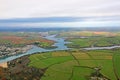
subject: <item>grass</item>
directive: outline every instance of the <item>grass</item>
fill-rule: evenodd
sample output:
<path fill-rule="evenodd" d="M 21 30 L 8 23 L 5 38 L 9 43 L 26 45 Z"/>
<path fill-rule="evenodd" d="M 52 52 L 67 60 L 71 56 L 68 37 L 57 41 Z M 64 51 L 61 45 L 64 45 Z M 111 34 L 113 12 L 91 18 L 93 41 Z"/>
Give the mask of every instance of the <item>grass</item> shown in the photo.
<path fill-rule="evenodd" d="M 114 54 L 114 67 L 118 77 L 120 80 L 120 64 L 119 66 L 120 60 L 120 54 L 119 53 L 120 52 Z"/>
<path fill-rule="evenodd" d="M 81 39 L 77 38 L 79 39 L 73 39 L 67 40 L 73 43 L 67 44 L 68 47 L 78 47 L 76 48 L 85 47 L 89 47 L 93 44 L 92 43 L 89 39 Z"/>
<path fill-rule="evenodd" d="M 69 79 L 72 72 L 72 67 L 78 64 L 74 61 L 72 60 L 69 61 L 63 62 L 64 63 L 56 64 L 54 65 L 49 68 L 48 69 L 45 73 L 45 77 L 44 75 L 41 80 L 62 80 L 60 79 L 64 80 L 68 80 Z"/>
<path fill-rule="evenodd" d="M 77 79 L 82 80 L 88 80 L 88 77 L 91 76 L 89 75 L 95 71 L 92 69 L 81 67 L 74 67 L 74 69 L 73 76 L 71 80 L 79 80 Z"/>
<path fill-rule="evenodd" d="M 99 67 L 100 66 L 102 68 L 101 73 L 112 80 L 116 80 L 115 73 L 114 75 L 113 67 L 112 60 L 79 60 L 81 66 L 85 66 L 94 67 Z M 109 72 L 109 73 L 108 74 L 108 72 Z"/>
<path fill-rule="evenodd" d="M 42 76 L 41 80 L 87 80 L 91 74 L 94 70 L 90 68 L 101 67 L 102 70 L 100 72 L 105 76 L 112 80 L 116 80 L 115 74 L 114 74 L 112 58 L 113 58 L 113 54 L 117 52 L 116 51 L 108 50 L 98 50 L 88 51 L 82 52 L 84 51 L 75 50 L 77 51 L 71 51 L 72 55 L 70 55 L 70 53 L 66 51 L 61 51 L 49 52 L 38 54 L 34 54 L 29 57 L 30 61 L 29 66 L 32 66 L 38 68 L 47 68 L 46 73 L 45 71 L 43 78 Z M 118 65 L 119 61 L 119 57 L 117 57 L 116 62 L 116 68 L 119 75 L 120 70 L 119 68 L 120 66 Z M 79 61 L 80 65 L 79 65 L 75 59 L 75 58 Z M 78 66 L 80 67 L 77 67 Z"/>
<path fill-rule="evenodd" d="M 70 38 L 66 40 L 73 43 L 67 44 L 68 47 L 74 48 L 78 48 L 89 47 L 93 46 L 96 47 L 103 47 L 107 46 L 120 45 L 120 37 L 117 36 L 113 37 L 96 37 L 82 38 Z"/>
<path fill-rule="evenodd" d="M 60 64 L 58 63 L 64 62 L 70 60 L 74 59 L 73 58 L 72 56 L 66 56 L 56 57 L 52 57 L 48 56 L 50 57 L 47 56 L 50 55 L 50 53 L 46 53 L 48 54 L 46 57 L 46 55 L 38 54 L 34 56 L 35 55 L 30 56 L 30 58 L 29 58 L 31 62 L 30 62 L 29 66 L 33 66 L 39 68 L 45 68 L 55 64 Z M 40 57 L 40 58 L 39 59 L 39 57 Z"/>
<path fill-rule="evenodd" d="M 69 73 L 64 73 L 59 71 L 55 71 L 55 70 L 50 68 L 50 69 L 47 70 L 45 74 L 46 75 L 42 77 L 41 80 L 62 80 L 60 79 L 64 80 L 68 80 L 69 78 L 70 73 L 68 74 Z M 52 75 L 51 76 L 51 74 L 52 74 Z M 58 75 L 59 75 L 59 76 L 58 77 Z"/>

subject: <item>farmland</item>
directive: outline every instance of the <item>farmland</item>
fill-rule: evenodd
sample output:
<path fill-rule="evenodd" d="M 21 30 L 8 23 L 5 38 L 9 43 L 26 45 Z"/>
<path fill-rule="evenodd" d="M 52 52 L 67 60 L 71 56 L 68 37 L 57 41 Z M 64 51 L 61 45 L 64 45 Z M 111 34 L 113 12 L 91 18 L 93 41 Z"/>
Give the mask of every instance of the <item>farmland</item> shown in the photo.
<path fill-rule="evenodd" d="M 93 31 L 77 31 L 69 32 L 70 31 L 66 32 L 60 33 L 57 35 L 60 37 L 64 37 L 66 40 L 67 41 L 72 43 L 66 45 L 70 48 L 79 48 L 94 47 L 100 47 L 113 46 L 120 45 L 120 36 L 119 32 L 104 32 L 100 31 L 102 32 L 98 31 L 99 32 Z"/>
<path fill-rule="evenodd" d="M 44 38 L 42 38 L 41 34 L 37 33 L 23 33 L 17 32 L 13 33 L 15 32 L 9 33 L 1 32 L 0 35 L 0 45 L 5 45 L 13 47 L 22 47 L 29 44 L 33 44 L 37 42 L 39 47 L 41 47 L 46 48 L 51 46 L 51 44 L 52 46 L 54 42 L 50 40 L 48 40 Z"/>
<path fill-rule="evenodd" d="M 0 80 L 120 80 L 120 0 L 0 0 Z"/>
<path fill-rule="evenodd" d="M 90 47 L 104 47 L 109 46 L 120 45 L 120 37 L 114 36 L 116 37 L 96 37 L 82 38 L 70 38 L 66 40 L 73 43 L 67 44 L 67 46 L 73 48 L 77 48 Z"/>
<path fill-rule="evenodd" d="M 67 37 L 71 38 L 80 37 L 78 38 L 82 37 L 86 37 L 97 36 L 101 37 L 100 36 L 108 37 L 111 36 L 119 36 L 120 34 L 119 32 L 112 32 L 98 31 L 69 31 L 60 33 L 59 34 L 58 36 L 60 37 L 64 37 L 68 38 Z"/>
<path fill-rule="evenodd" d="M 29 58 L 31 62 L 30 61 L 29 66 L 35 67 L 38 68 L 47 68 L 47 69 L 44 75 L 41 79 L 42 80 L 56 80 L 54 79 L 61 80 L 78 80 L 78 79 L 82 80 L 86 80 L 90 78 L 91 78 L 92 72 L 93 74 L 96 70 L 95 69 L 96 67 L 100 67 L 101 68 L 100 73 L 103 76 L 107 77 L 107 78 L 112 80 L 116 80 L 116 78 L 113 67 L 113 63 L 112 61 L 114 53 L 116 53 L 115 51 L 109 50 L 102 50 L 86 51 L 82 51 L 77 50 L 73 51 L 65 51 L 49 52 L 41 54 L 35 54 L 30 56 Z M 120 66 L 117 67 L 117 72 L 120 72 L 118 67 Z M 114 63 L 117 64 L 117 61 Z"/>
<path fill-rule="evenodd" d="M 6 79 L 11 80 L 9 79 L 16 80 L 31 80 L 29 79 L 36 80 L 119 80 L 120 78 L 120 68 L 119 70 L 120 64 L 119 66 L 120 58 L 120 53 L 119 55 L 120 49 L 118 48 L 107 50 L 85 50 L 81 48 L 92 47 L 100 47 L 109 46 L 120 45 L 120 40 L 119 33 L 103 32 L 89 32 L 83 31 L 85 32 L 76 32 L 72 34 L 68 35 L 61 35 L 64 36 L 65 40 L 70 42 L 72 43 L 66 44 L 64 44 L 73 49 L 65 50 L 58 50 L 43 52 L 38 52 L 34 54 L 24 56 L 11 61 L 7 61 L 7 68 L 3 69 L 4 68 L 0 68 L 0 78 L 2 79 Z M 30 44 L 38 46 L 44 48 L 51 48 L 51 45 L 55 42 L 44 38 L 38 33 L 13 33 L 9 34 L 1 33 L 0 35 L 1 39 L 0 44 L 3 45 L 14 47 L 23 47 L 24 45 L 28 45 Z M 57 37 L 61 37 L 60 35 L 65 33 L 63 32 L 64 33 L 59 33 Z M 81 34 L 84 33 L 86 34 Z M 0 66 L 3 67 L 5 66 Z M 10 72 L 9 74 L 7 73 Z"/>

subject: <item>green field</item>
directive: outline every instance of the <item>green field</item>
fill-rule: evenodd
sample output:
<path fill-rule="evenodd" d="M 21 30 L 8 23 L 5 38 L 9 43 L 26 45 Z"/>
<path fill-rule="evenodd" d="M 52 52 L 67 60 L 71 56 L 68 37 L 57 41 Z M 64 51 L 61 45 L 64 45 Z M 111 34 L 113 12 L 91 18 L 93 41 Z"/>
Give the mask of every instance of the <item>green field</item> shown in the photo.
<path fill-rule="evenodd" d="M 73 43 L 67 44 L 68 47 L 72 48 L 76 48 L 89 47 L 94 47 L 92 46 L 97 47 L 103 47 L 107 46 L 120 45 L 120 37 L 114 36 L 116 37 L 96 37 L 82 38 L 70 38 L 66 40 Z"/>
<path fill-rule="evenodd" d="M 81 67 L 74 67 L 73 71 L 74 70 L 73 76 L 71 80 L 84 80 L 88 79 L 88 76 L 93 72 L 95 71 L 92 69 Z"/>
<path fill-rule="evenodd" d="M 116 45 L 120 45 L 120 33 L 118 32 L 109 32 L 95 31 L 69 31 L 60 33 L 59 34 L 58 36 L 61 37 L 65 37 L 67 41 L 72 42 L 69 44 L 67 44 L 68 47 L 73 48 L 77 48 L 90 47 L 94 47 L 92 46 L 97 47 L 103 47 Z"/>
<path fill-rule="evenodd" d="M 114 60 L 113 58 L 114 65 L 114 69 L 118 78 L 120 79 L 120 64 L 119 66 L 120 58 L 120 53 L 119 52 L 120 50 L 114 54 Z"/>
<path fill-rule="evenodd" d="M 101 68 L 100 73 L 108 78 L 112 80 L 116 80 L 116 77 L 114 72 L 113 61 L 113 56 L 116 57 L 117 56 L 117 58 L 115 58 L 115 63 L 116 69 L 118 73 L 117 73 L 120 77 L 119 73 L 120 71 L 119 67 L 120 67 L 118 64 L 120 59 L 119 58 L 117 55 L 115 56 L 113 55 L 115 54 L 117 50 L 116 51 L 108 50 L 102 50 L 86 51 L 75 50 L 71 51 L 61 51 L 49 52 L 37 54 L 34 54 L 29 57 L 30 61 L 31 62 L 27 65 L 30 66 L 43 69 L 46 68 L 47 68 L 46 73 L 45 71 L 43 78 L 42 76 L 41 80 L 87 80 L 89 79 L 91 74 L 95 72 L 95 67 L 99 67 Z"/>

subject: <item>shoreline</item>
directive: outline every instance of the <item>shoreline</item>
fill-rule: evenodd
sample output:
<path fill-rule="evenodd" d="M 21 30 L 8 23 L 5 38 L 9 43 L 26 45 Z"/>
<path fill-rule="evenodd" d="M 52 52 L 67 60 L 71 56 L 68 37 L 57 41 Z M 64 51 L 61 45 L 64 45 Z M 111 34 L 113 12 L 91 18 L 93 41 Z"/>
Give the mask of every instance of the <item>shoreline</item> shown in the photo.
<path fill-rule="evenodd" d="M 93 47 L 83 48 L 81 49 L 88 50 L 107 50 L 105 49 L 109 50 L 117 48 L 120 48 L 120 46 L 116 45 L 112 46 L 108 46 L 104 47 Z"/>
<path fill-rule="evenodd" d="M 27 45 L 21 48 L 19 47 L 14 48 L 6 47 L 4 45 L 4 49 L 2 46 L 3 50 L 1 51 L 3 51 L 0 56 L 0 59 L 4 59 L 6 57 L 13 56 L 14 55 L 23 54 L 27 52 L 29 50 L 33 48 L 33 45 Z M 4 53 L 5 53 L 5 54 L 4 55 Z"/>
<path fill-rule="evenodd" d="M 0 67 L 4 68 L 8 68 L 8 66 L 7 62 L 2 62 L 4 63 L 0 63 Z"/>

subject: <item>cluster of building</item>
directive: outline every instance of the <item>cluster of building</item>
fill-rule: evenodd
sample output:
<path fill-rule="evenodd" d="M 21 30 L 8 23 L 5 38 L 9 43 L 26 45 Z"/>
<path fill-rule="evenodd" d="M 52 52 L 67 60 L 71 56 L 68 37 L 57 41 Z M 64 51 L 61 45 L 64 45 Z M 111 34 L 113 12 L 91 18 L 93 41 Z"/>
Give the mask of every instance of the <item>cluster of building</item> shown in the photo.
<path fill-rule="evenodd" d="M 47 32 L 39 32 L 39 33 L 42 37 L 47 36 L 50 34 Z"/>
<path fill-rule="evenodd" d="M 0 58 L 8 56 L 10 56 L 23 53 L 27 52 L 28 50 L 32 48 L 32 45 L 28 45 L 24 47 L 12 47 L 0 46 Z"/>

